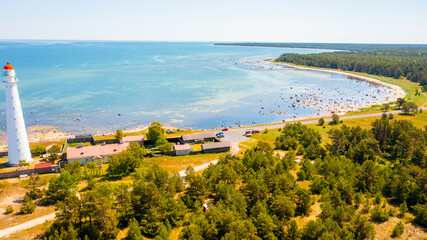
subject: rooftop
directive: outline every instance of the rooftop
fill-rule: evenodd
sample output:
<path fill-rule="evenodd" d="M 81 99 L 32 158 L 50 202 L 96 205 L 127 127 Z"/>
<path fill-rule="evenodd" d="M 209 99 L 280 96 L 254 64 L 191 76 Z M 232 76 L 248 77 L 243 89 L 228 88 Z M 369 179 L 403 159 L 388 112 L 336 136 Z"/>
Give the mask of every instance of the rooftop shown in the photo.
<path fill-rule="evenodd" d="M 6 70 L 12 70 L 15 68 L 11 65 L 10 64 L 8 61 L 7 63 L 4 67 L 3 69 Z"/>
<path fill-rule="evenodd" d="M 75 159 L 91 157 L 107 156 L 120 153 L 121 152 L 125 150 L 130 146 L 130 142 L 123 142 L 125 143 L 117 144 L 109 144 L 99 145 L 80 147 L 69 147 L 67 150 L 67 159 Z"/>
<path fill-rule="evenodd" d="M 35 168 L 37 169 L 38 168 L 42 168 L 51 167 L 52 164 L 50 163 L 41 163 L 39 164 L 35 164 Z"/>
<path fill-rule="evenodd" d="M 228 141 L 224 141 L 222 142 L 218 142 L 212 143 L 202 144 L 202 149 L 204 150 L 213 149 L 222 148 L 231 147 L 231 143 Z"/>
<path fill-rule="evenodd" d="M 135 136 L 124 136 L 122 140 L 125 142 L 143 141 L 144 139 L 144 135 L 137 135 Z"/>
<path fill-rule="evenodd" d="M 173 145 L 173 149 L 176 151 L 190 150 L 192 149 L 190 145 L 188 144 L 185 144 L 181 145 Z"/>
<path fill-rule="evenodd" d="M 197 140 L 210 138 L 214 138 L 216 137 L 216 133 L 214 132 L 204 132 L 200 133 L 188 134 L 182 135 L 182 139 L 185 141 Z"/>

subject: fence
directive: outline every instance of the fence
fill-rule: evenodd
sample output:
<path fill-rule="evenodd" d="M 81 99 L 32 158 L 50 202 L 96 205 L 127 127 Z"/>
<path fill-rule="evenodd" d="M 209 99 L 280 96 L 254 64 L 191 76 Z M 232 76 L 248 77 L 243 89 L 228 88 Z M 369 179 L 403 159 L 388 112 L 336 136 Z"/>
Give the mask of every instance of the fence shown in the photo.
<path fill-rule="evenodd" d="M 8 156 L 8 151 L 2 151 L 4 152 L 0 152 L 0 158 Z"/>
<path fill-rule="evenodd" d="M 18 177 L 25 174 L 29 176 L 35 174 L 57 173 L 61 172 L 60 171 L 60 167 L 58 166 L 52 166 L 50 167 L 40 168 L 34 169 L 30 169 L 15 171 L 10 172 L 6 172 L 0 173 L 0 179 L 7 178 L 13 178 Z"/>

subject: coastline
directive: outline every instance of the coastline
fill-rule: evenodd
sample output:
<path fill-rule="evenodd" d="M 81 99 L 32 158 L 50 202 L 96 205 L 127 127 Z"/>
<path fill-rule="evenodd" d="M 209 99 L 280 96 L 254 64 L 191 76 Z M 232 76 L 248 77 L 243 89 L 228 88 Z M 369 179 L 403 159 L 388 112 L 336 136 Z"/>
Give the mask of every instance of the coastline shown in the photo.
<path fill-rule="evenodd" d="M 394 102 L 398 98 L 402 98 L 406 96 L 406 93 L 402 87 L 392 84 L 388 83 L 372 78 L 362 76 L 350 73 L 343 72 L 338 70 L 333 70 L 325 69 L 313 68 L 298 66 L 283 62 L 276 62 L 271 60 L 267 60 L 266 63 L 270 63 L 287 66 L 287 67 L 299 70 L 314 71 L 330 73 L 339 74 L 347 76 L 351 78 L 352 79 L 360 80 L 383 86 L 389 88 L 393 90 L 393 95 L 395 95 L 395 99 Z M 392 102 L 394 101 L 389 101 Z"/>
<path fill-rule="evenodd" d="M 343 75 L 355 80 L 365 81 L 375 85 L 380 85 L 391 89 L 390 96 L 392 98 L 388 98 L 387 102 L 394 102 L 398 98 L 402 98 L 406 96 L 406 93 L 402 87 L 375 79 L 354 74 L 343 72 L 336 70 L 321 69 L 298 66 L 286 63 L 276 62 L 269 60 L 264 60 L 263 63 L 282 65 L 292 69 L 308 71 L 316 71 Z M 32 143 L 40 142 L 59 141 L 74 137 L 76 136 L 69 132 L 61 131 L 60 127 L 43 125 L 35 125 L 27 128 L 29 142 Z M 240 126 L 243 127 L 248 127 L 274 125 L 282 123 L 317 119 L 320 118 L 329 117 L 333 112 L 339 115 L 343 115 L 351 111 L 357 111 L 365 107 L 369 107 L 373 105 L 380 105 L 386 102 L 382 101 L 375 101 L 363 106 L 352 106 L 340 104 L 333 107 L 333 111 L 330 113 L 325 113 L 296 118 L 287 118 L 280 122 L 272 122 L 259 125 Z M 140 126 L 123 130 L 124 134 L 129 133 L 139 132 L 147 129 L 149 126 Z M 0 130 L 0 151 L 5 149 L 7 142 L 5 138 L 6 132 Z M 104 136 L 114 134 L 114 132 L 102 132 L 98 133 L 94 133 L 93 136 Z M 174 129 L 174 126 L 164 126 L 168 128 Z M 192 129 L 201 131 L 204 129 Z"/>

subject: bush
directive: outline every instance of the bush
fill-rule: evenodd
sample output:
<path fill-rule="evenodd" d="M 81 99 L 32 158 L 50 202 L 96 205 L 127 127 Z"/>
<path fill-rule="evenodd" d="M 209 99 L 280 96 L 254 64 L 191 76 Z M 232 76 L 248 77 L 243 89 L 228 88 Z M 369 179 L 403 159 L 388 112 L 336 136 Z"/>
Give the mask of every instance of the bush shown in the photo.
<path fill-rule="evenodd" d="M 379 206 L 376 206 L 372 211 L 371 216 L 371 220 L 377 222 L 385 222 L 389 220 L 389 214 L 386 210 L 382 210 Z"/>
<path fill-rule="evenodd" d="M 413 207 L 415 213 L 416 219 L 415 217 L 415 222 L 417 223 L 423 227 L 427 227 L 427 206 L 423 204 L 419 204 Z"/>
<path fill-rule="evenodd" d="M 34 203 L 28 195 L 26 195 L 22 203 L 20 211 L 21 214 L 29 214 L 34 212 L 36 207 L 35 203 Z"/>
<path fill-rule="evenodd" d="M 43 197 L 43 191 L 39 189 L 35 188 L 34 188 L 29 191 L 31 192 L 28 192 L 24 195 L 29 197 L 33 200 L 39 199 L 39 198 Z"/>
<path fill-rule="evenodd" d="M 13 208 L 10 204 L 9 206 L 7 206 L 5 214 L 6 213 L 7 214 L 11 214 L 13 212 Z"/>
<path fill-rule="evenodd" d="M 340 123 L 339 122 L 339 116 L 336 114 L 332 114 L 332 121 L 328 124 L 333 125 Z"/>
<path fill-rule="evenodd" d="M 38 144 L 34 146 L 31 150 L 31 152 L 33 156 L 39 156 L 43 155 L 46 151 L 46 147 L 44 145 Z"/>
<path fill-rule="evenodd" d="M 318 125 L 321 126 L 323 126 L 325 122 L 324 118 L 320 118 L 318 121 Z"/>
<path fill-rule="evenodd" d="M 392 235 L 393 238 L 400 237 L 404 232 L 405 227 L 404 226 L 402 222 L 398 222 L 400 223 L 397 223 L 395 227 L 393 228 Z"/>
<path fill-rule="evenodd" d="M 406 114 L 409 114 L 411 112 L 416 113 L 418 109 L 417 103 L 416 105 L 414 102 L 406 102 L 404 103 L 403 103 L 401 107 L 402 111 Z"/>

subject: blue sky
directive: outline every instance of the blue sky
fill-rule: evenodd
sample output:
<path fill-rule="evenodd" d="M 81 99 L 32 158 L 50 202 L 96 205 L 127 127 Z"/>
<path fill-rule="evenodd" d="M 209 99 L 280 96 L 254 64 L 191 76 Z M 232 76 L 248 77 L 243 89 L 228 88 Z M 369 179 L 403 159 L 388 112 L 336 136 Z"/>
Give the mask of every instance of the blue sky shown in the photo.
<path fill-rule="evenodd" d="M 333 42 L 374 43 L 427 43 L 427 0 L 270 0 L 210 0 L 120 0 L 74 0 L 70 1 L 54 0 L 14 0 L 3 3 L 0 18 L 0 39 L 36 39 L 103 40 L 172 41 L 246 41 L 279 42 Z"/>

